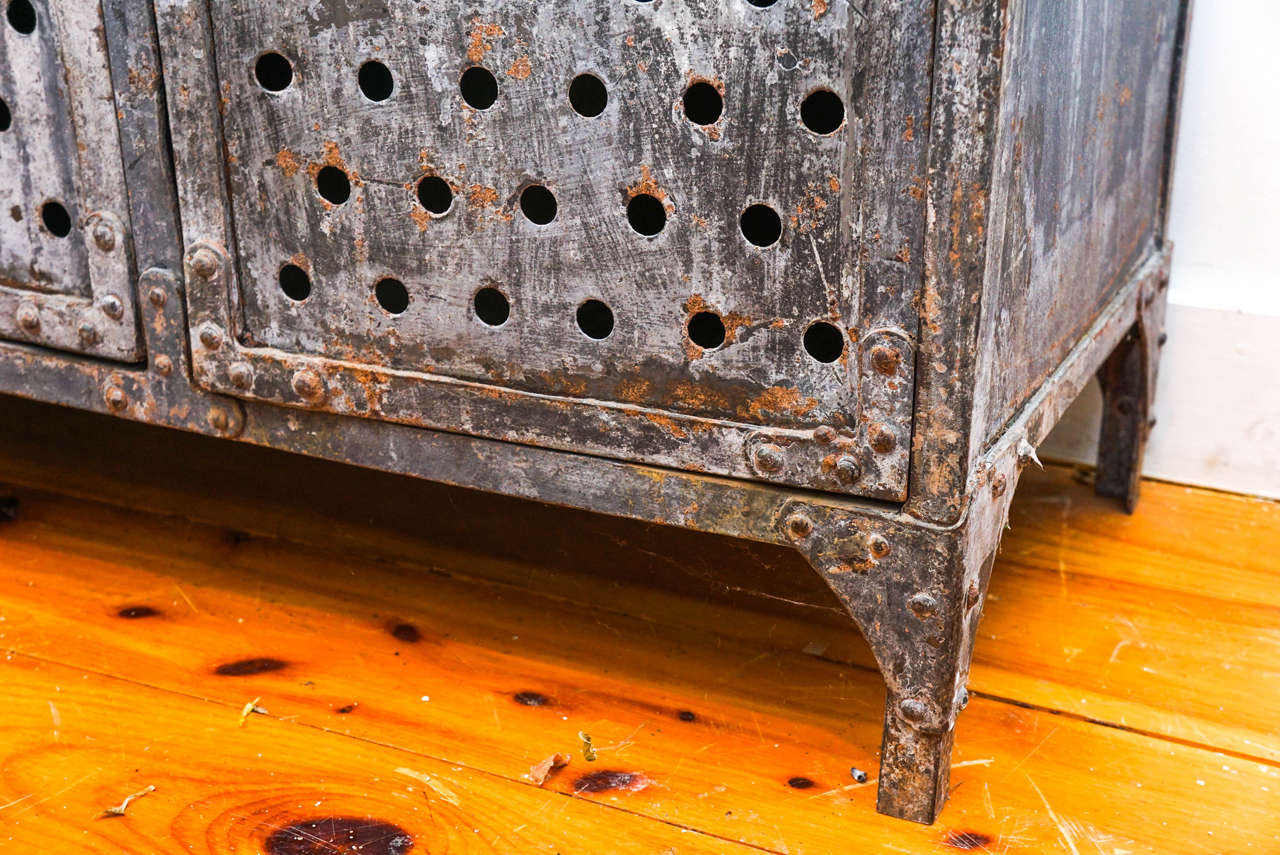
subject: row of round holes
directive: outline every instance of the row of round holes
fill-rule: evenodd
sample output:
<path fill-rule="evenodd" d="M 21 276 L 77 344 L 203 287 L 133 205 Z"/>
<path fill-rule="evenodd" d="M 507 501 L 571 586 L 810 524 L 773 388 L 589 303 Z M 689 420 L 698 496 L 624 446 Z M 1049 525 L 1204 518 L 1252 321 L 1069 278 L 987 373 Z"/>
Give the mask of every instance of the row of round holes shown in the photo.
<path fill-rule="evenodd" d="M 48 200 L 41 206 L 40 215 L 46 230 L 52 235 L 60 238 L 68 236 L 73 228 L 71 218 L 65 206 L 55 200 Z M 6 10 L 6 18 L 11 27 L 20 34 L 28 35 L 34 32 L 37 24 L 36 12 L 29 0 L 10 0 Z M 8 105 L 4 100 L 0 98 L 0 133 L 6 132 L 12 127 L 12 114 Z"/>
<path fill-rule="evenodd" d="M 806 330 L 802 341 L 806 352 L 820 363 L 832 363 L 844 353 L 844 337 L 837 327 L 825 321 L 815 321 Z M 603 340 L 612 333 L 615 325 L 613 312 L 608 305 L 597 299 L 587 299 L 576 310 L 576 321 L 581 333 L 594 340 Z M 694 314 L 687 323 L 686 332 L 690 340 L 703 349 L 712 350 L 721 346 L 726 339 L 727 330 L 720 316 L 714 312 L 703 311 Z M 510 318 L 510 301 L 498 288 L 486 287 L 479 290 L 473 298 L 473 309 L 477 318 L 490 327 L 500 327 Z M 407 310 L 410 300 L 407 288 L 401 281 L 392 277 L 384 277 L 374 284 L 374 297 L 383 310 L 392 315 L 399 315 Z M 311 281 L 305 270 L 294 264 L 286 264 L 279 270 L 278 281 L 282 292 L 293 301 L 302 302 L 311 294 Z"/>
<path fill-rule="evenodd" d="M 769 205 L 756 203 L 746 207 L 740 214 L 739 225 L 743 236 L 753 245 L 764 248 L 774 244 L 781 238 L 782 222 L 777 212 Z M 650 194 L 641 193 L 632 197 L 625 208 L 628 222 L 637 233 L 647 237 L 656 236 L 666 226 L 667 212 L 661 200 Z M 535 225 L 547 225 L 555 219 L 559 208 L 554 193 L 543 184 L 531 184 L 521 191 L 519 203 L 522 214 Z M 417 184 L 417 199 L 424 209 L 436 215 L 445 214 L 452 208 L 453 190 L 445 180 L 437 176 L 425 176 Z M 350 199 L 351 187 L 347 174 L 337 166 L 325 166 L 316 173 L 316 189 L 320 196 L 332 205 L 341 205 Z"/>
<path fill-rule="evenodd" d="M 812 133 L 825 136 L 836 132 L 844 123 L 845 111 L 841 98 L 829 89 L 817 89 L 802 100 L 800 111 L 801 121 Z M 706 81 L 695 81 L 687 87 L 682 97 L 683 109 L 688 120 L 699 127 L 712 125 L 719 120 L 724 108 L 723 96 L 717 87 Z M 570 105 L 578 114 L 588 118 L 599 116 L 607 106 L 608 94 L 606 84 L 593 74 L 583 72 L 572 79 L 568 91 Z M 460 94 L 468 105 L 479 110 L 489 109 L 497 100 L 499 92 L 496 77 L 482 65 L 466 68 L 459 79 Z M 266 91 L 277 93 L 286 90 L 293 82 L 292 62 L 280 52 L 263 53 L 255 63 L 254 73 L 259 85 Z M 381 61 L 371 60 L 362 64 L 356 77 L 360 90 L 371 102 L 382 102 L 391 98 L 395 85 L 391 71 Z"/>
<path fill-rule="evenodd" d="M 28 0 L 11 0 L 6 11 L 6 17 L 9 23 L 16 31 L 25 35 L 33 32 L 36 26 L 36 12 Z M 0 98 L 0 132 L 8 131 L 12 123 L 12 115 L 9 107 L 5 101 Z"/>

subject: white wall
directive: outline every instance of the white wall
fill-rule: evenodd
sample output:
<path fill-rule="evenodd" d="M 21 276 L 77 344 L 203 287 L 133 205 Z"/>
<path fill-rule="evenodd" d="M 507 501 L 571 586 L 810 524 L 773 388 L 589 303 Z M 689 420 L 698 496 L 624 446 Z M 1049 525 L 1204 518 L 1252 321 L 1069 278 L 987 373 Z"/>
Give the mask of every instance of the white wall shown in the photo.
<path fill-rule="evenodd" d="M 1175 245 L 1170 291 L 1169 338 L 1162 359 L 1156 406 L 1157 424 L 1148 447 L 1145 472 L 1159 478 L 1280 498 L 1280 65 L 1275 39 L 1280 29 L 1280 3 L 1275 0 L 1197 0 L 1192 23 L 1171 208 L 1170 233 Z M 1096 446 L 1099 394 L 1093 386 L 1075 404 L 1041 450 L 1042 456 L 1092 463 Z"/>

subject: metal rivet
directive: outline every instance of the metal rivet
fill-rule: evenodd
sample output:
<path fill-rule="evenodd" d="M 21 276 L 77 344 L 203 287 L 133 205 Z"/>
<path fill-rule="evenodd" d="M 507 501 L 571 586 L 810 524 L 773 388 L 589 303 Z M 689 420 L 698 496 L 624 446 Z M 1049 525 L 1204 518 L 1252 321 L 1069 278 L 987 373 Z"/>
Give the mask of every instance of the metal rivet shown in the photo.
<path fill-rule="evenodd" d="M 959 710 L 964 710 L 967 706 L 969 702 L 969 694 L 966 687 L 961 687 L 957 695 L 956 704 Z"/>
<path fill-rule="evenodd" d="M 884 455 L 891 452 L 896 448 L 897 438 L 886 426 L 879 424 L 872 424 L 868 430 L 869 442 L 873 450 Z"/>
<path fill-rule="evenodd" d="M 167 301 L 167 294 L 161 287 L 155 286 L 150 289 L 148 297 L 152 305 L 158 308 L 163 307 Z"/>
<path fill-rule="evenodd" d="M 206 349 L 211 350 L 216 350 L 220 348 L 222 344 L 222 334 L 216 327 L 208 324 L 202 326 L 199 332 L 199 339 Z"/>
<path fill-rule="evenodd" d="M 82 345 L 87 346 L 95 344 L 99 339 L 99 334 L 97 329 L 90 323 L 86 321 L 81 323 L 78 328 L 78 335 Z"/>
<path fill-rule="evenodd" d="M 902 716 L 909 721 L 918 722 L 925 720 L 928 715 L 928 710 L 924 703 L 915 699 L 907 699 L 899 703 L 899 710 Z"/>
<path fill-rule="evenodd" d="M 104 401 L 111 410 L 118 411 L 124 408 L 128 402 L 127 396 L 122 388 L 118 386 L 110 385 L 104 391 Z"/>
<path fill-rule="evenodd" d="M 929 594 L 921 592 L 916 594 L 909 598 L 908 605 L 912 612 L 918 617 L 922 618 L 932 616 L 937 613 L 938 603 L 936 599 Z"/>
<path fill-rule="evenodd" d="M 192 271 L 201 278 L 212 279 L 217 273 L 219 266 L 219 262 L 215 253 L 209 247 L 200 247 L 192 254 L 190 262 Z"/>
<path fill-rule="evenodd" d="M 783 450 L 778 445 L 769 443 L 758 446 L 753 453 L 753 461 L 757 469 L 764 472 L 776 473 L 782 470 L 785 460 Z"/>
<path fill-rule="evenodd" d="M 832 442 L 837 436 L 835 429 L 827 425 L 823 425 L 813 429 L 813 438 L 817 441 L 824 444 Z"/>
<path fill-rule="evenodd" d="M 323 382 L 316 372 L 309 370 L 303 370 L 296 373 L 293 378 L 292 385 L 295 392 L 302 397 L 311 399 L 318 398 L 323 394 L 324 388 Z"/>
<path fill-rule="evenodd" d="M 804 538 L 811 534 L 813 530 L 813 523 L 809 516 L 802 512 L 797 511 L 788 516 L 786 523 L 788 533 L 794 538 L 799 539 Z"/>
<path fill-rule="evenodd" d="M 30 303 L 25 303 L 19 306 L 17 313 L 17 322 L 22 329 L 30 333 L 33 333 L 40 329 L 41 324 L 38 307 Z"/>
<path fill-rule="evenodd" d="M 224 432 L 228 430 L 230 425 L 230 416 L 222 407 L 215 407 L 210 409 L 207 418 L 209 425 L 217 431 Z"/>
<path fill-rule="evenodd" d="M 253 371 L 250 365 L 241 361 L 232 366 L 229 370 L 229 379 L 234 386 L 240 389 L 247 389 L 253 384 Z"/>
<path fill-rule="evenodd" d="M 868 538 L 868 547 L 872 556 L 876 558 L 884 558 L 890 553 L 891 549 L 887 540 L 882 535 L 874 534 Z"/>
<path fill-rule="evenodd" d="M 1168 337 L 1167 333 L 1161 332 L 1157 339 L 1157 346 L 1163 347 L 1167 343 Z"/>
<path fill-rule="evenodd" d="M 163 354 L 155 356 L 154 365 L 155 372 L 162 376 L 166 376 L 170 375 L 173 369 L 173 364 L 171 358 Z"/>
<path fill-rule="evenodd" d="M 843 455 L 835 462 L 835 469 L 837 478 L 844 484 L 849 485 L 856 483 L 861 476 L 861 467 L 857 459 L 849 455 Z"/>
<path fill-rule="evenodd" d="M 98 217 L 92 229 L 92 234 L 94 241 L 98 248 L 104 252 L 110 252 L 116 247 L 116 236 L 115 231 L 111 224 L 101 217 Z"/>
<path fill-rule="evenodd" d="M 114 320 L 119 320 L 123 317 L 124 311 L 123 303 L 119 297 L 113 294 L 109 294 L 104 296 L 100 302 L 100 308 L 106 316 Z"/>
<path fill-rule="evenodd" d="M 881 375 L 890 376 L 897 374 L 902 358 L 900 353 L 894 348 L 883 345 L 877 345 L 870 350 L 870 359 L 873 369 Z"/>

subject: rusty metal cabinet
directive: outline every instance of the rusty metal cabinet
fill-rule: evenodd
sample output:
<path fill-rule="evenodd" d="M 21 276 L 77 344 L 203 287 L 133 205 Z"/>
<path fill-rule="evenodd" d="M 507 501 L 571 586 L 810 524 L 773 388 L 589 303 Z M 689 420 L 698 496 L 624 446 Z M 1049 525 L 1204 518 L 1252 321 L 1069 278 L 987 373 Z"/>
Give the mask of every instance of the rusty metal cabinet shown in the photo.
<path fill-rule="evenodd" d="M 878 807 L 891 815 L 931 823 L 945 799 L 951 741 L 985 588 L 1018 472 L 1085 380 L 1097 374 L 1107 403 L 1097 489 L 1133 505 L 1157 362 L 1169 255 L 1164 229 L 1181 59 L 1189 13 L 1185 0 L 971 0 L 564 0 L 541 4 L 381 0 L 285 2 L 7 0 L 0 69 L 4 201 L 13 212 L 0 229 L 0 390 L 482 489 L 795 546 L 833 588 L 870 642 L 889 686 Z"/>

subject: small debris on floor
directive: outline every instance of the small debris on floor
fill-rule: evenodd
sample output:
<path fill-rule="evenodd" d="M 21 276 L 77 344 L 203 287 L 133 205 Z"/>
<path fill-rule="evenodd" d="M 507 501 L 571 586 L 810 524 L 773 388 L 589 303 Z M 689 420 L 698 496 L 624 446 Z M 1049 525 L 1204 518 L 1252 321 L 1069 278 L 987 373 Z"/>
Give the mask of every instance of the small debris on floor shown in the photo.
<path fill-rule="evenodd" d="M 556 753 L 530 768 L 527 777 L 538 786 L 542 786 L 554 772 L 570 763 L 571 755 L 564 753 Z"/>
<path fill-rule="evenodd" d="M 17 517 L 19 509 L 19 499 L 15 496 L 5 496 L 0 498 L 0 522 L 12 521 Z"/>
<path fill-rule="evenodd" d="M 594 762 L 597 758 L 596 750 L 593 744 L 590 734 L 580 731 L 578 735 L 582 742 L 582 747 L 583 759 L 589 762 Z"/>
<path fill-rule="evenodd" d="M 239 726 L 244 727 L 248 718 L 252 714 L 267 715 L 269 711 L 257 705 L 261 698 L 257 697 L 245 705 L 242 709 L 239 720 Z"/>
<path fill-rule="evenodd" d="M 142 790 L 128 796 L 118 805 L 104 809 L 98 818 L 117 817 L 125 816 L 127 808 L 132 801 L 142 797 L 155 790 L 155 785 L 150 785 Z"/>
<path fill-rule="evenodd" d="M 850 772 L 853 779 L 859 784 L 865 784 L 868 780 L 868 776 L 866 772 L 856 767 L 851 767 Z"/>

